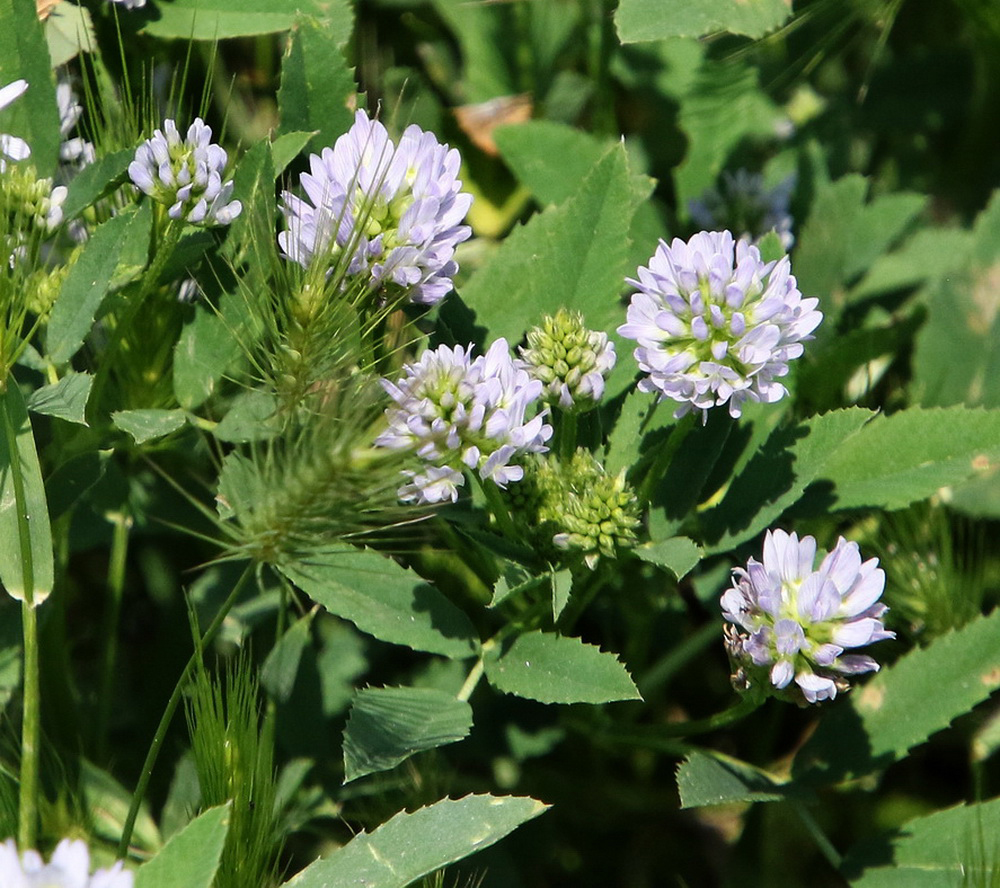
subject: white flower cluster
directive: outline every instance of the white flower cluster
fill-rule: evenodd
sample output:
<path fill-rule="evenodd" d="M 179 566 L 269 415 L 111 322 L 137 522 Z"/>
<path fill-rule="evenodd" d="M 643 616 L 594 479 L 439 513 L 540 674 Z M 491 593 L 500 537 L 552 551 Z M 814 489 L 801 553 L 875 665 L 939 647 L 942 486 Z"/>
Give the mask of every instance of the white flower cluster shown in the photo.
<path fill-rule="evenodd" d="M 133 888 L 133 874 L 123 869 L 120 860 L 109 869 L 99 869 L 91 875 L 88 848 L 82 840 L 62 839 L 54 850 L 48 863 L 34 850 L 26 850 L 19 859 L 16 846 L 11 838 L 0 845 L 0 885 L 4 888 Z"/>
<path fill-rule="evenodd" d="M 628 279 L 637 289 L 627 310 L 627 323 L 617 329 L 621 335 L 638 341 L 634 355 L 645 376 L 638 388 L 679 402 L 675 418 L 697 409 L 707 418 L 707 409 L 726 404 L 732 417 L 740 417 L 745 401 L 774 403 L 788 392 L 778 379 L 788 374 L 788 362 L 803 355 L 803 343 L 823 319 L 816 298 L 802 298 L 786 256 L 776 262 L 763 262 L 758 248 L 745 239 L 735 241 L 730 231 L 696 233 L 687 243 L 676 238 L 669 246 L 662 240 L 647 266 L 638 268 L 638 280 Z"/>
<path fill-rule="evenodd" d="M 441 346 L 424 352 L 416 363 L 406 365 L 404 378 L 395 383 L 383 379 L 383 386 L 396 404 L 387 410 L 388 428 L 376 440 L 376 445 L 397 449 L 413 449 L 426 464 L 422 471 L 406 471 L 409 482 L 398 491 L 401 499 L 408 502 L 434 503 L 457 499 L 459 487 L 464 486 L 463 468 L 478 472 L 480 479 L 490 480 L 502 487 L 523 477 L 524 469 L 510 461 L 521 454 L 544 452 L 552 431 L 543 412 L 528 420 L 528 414 L 542 394 L 542 382 L 532 379 L 512 361 L 507 341 L 499 338 L 484 355 L 472 359 L 470 348 Z"/>
<path fill-rule="evenodd" d="M 430 305 L 439 302 L 452 289 L 452 278 L 459 268 L 453 258 L 456 245 L 470 237 L 471 229 L 462 223 L 473 197 L 460 191 L 458 151 L 438 142 L 434 134 L 412 125 L 406 129 L 396 147 L 382 124 L 359 109 L 351 129 L 318 155 L 310 155 L 310 171 L 300 177 L 308 201 L 284 191 L 281 208 L 288 228 L 277 237 L 285 256 L 307 267 L 315 256 L 347 276 L 360 277 L 367 286 L 398 285 L 413 302 Z"/>
<path fill-rule="evenodd" d="M 0 174 L 6 169 L 6 160 L 20 161 L 30 157 L 30 148 L 26 141 L 18 137 L 4 133 L 0 133 Z M 0 111 L 11 104 L 28 89 L 28 82 L 21 79 L 12 82 L 0 88 Z"/>
<path fill-rule="evenodd" d="M 222 181 L 228 159 L 226 151 L 219 145 L 211 142 L 212 130 L 198 117 L 188 129 L 183 141 L 173 119 L 166 119 L 162 130 L 156 129 L 152 138 L 140 145 L 128 170 L 131 179 L 144 193 L 169 206 L 168 215 L 174 219 L 183 219 L 193 224 L 212 225 L 228 225 L 239 215 L 242 209 L 240 201 L 231 199 L 234 181 Z"/>

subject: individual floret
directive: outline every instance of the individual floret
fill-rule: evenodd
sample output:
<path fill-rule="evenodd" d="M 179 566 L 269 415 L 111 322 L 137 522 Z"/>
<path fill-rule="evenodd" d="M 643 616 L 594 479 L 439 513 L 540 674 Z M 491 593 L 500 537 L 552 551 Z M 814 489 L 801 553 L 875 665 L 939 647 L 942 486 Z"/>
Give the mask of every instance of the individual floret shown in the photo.
<path fill-rule="evenodd" d="M 580 312 L 571 312 L 563 308 L 553 316 L 545 316 L 540 326 L 532 328 L 527 334 L 527 348 L 520 348 L 520 364 L 530 375 L 543 383 L 545 400 L 566 410 L 586 410 L 594 406 L 603 396 L 606 379 L 616 364 L 615 347 L 605 332 L 586 329 Z"/>
<path fill-rule="evenodd" d="M 726 621 L 726 645 L 735 668 L 734 683 L 738 688 L 813 703 L 832 698 L 848 689 L 848 676 L 879 670 L 879 664 L 869 656 L 844 652 L 895 636 L 881 621 L 888 608 L 879 602 L 886 580 L 876 557 L 862 563 L 858 545 L 842 538 L 815 570 L 816 540 L 808 534 L 800 540 L 796 534 L 774 529 L 765 535 L 762 563 L 750 558 L 745 568 L 735 568 L 733 586 L 722 596 L 721 607 Z"/>
<path fill-rule="evenodd" d="M 124 869 L 120 860 L 108 869 L 99 869 L 91 875 L 88 848 L 82 840 L 61 839 L 47 864 L 35 850 L 26 850 L 19 858 L 14 841 L 9 839 L 0 845 L 0 884 L 5 888 L 133 888 L 133 873 Z"/>
<path fill-rule="evenodd" d="M 30 156 L 30 148 L 26 141 L 18 137 L 4 133 L 0 133 L 0 174 L 6 170 L 7 160 L 18 161 L 26 159 Z M 4 109 L 22 95 L 28 88 L 28 82 L 21 79 L 11 82 L 0 89 L 0 110 Z"/>
<path fill-rule="evenodd" d="M 388 428 L 376 440 L 376 445 L 396 449 L 411 449 L 427 464 L 422 470 L 406 472 L 409 481 L 400 489 L 400 498 L 408 502 L 432 503 L 458 499 L 458 488 L 464 484 L 463 469 L 471 470 L 502 487 L 523 477 L 523 467 L 511 461 L 523 454 L 544 452 L 552 430 L 543 412 L 528 418 L 541 394 L 542 384 L 514 365 L 506 340 L 498 339 L 483 356 L 472 358 L 471 348 L 441 346 L 424 352 L 417 362 L 405 366 L 405 376 L 396 383 L 383 379 L 383 386 L 396 405 L 387 409 Z"/>
<path fill-rule="evenodd" d="M 281 208 L 288 228 L 277 236 L 285 256 L 305 266 L 318 260 L 344 277 L 374 289 L 394 285 L 413 302 L 430 305 L 439 302 L 450 290 L 458 266 L 454 259 L 455 246 L 469 237 L 472 229 L 462 223 L 473 198 L 460 190 L 458 151 L 438 142 L 434 135 L 412 125 L 405 130 L 397 147 L 382 124 L 359 109 L 350 130 L 318 155 L 310 155 L 310 172 L 300 176 L 306 200 L 284 191 Z"/>
<path fill-rule="evenodd" d="M 669 245 L 661 241 L 648 266 L 638 268 L 638 280 L 628 279 L 639 291 L 633 294 L 627 313 L 627 323 L 618 328 L 618 333 L 639 343 L 633 354 L 645 376 L 639 383 L 639 390 L 658 393 L 661 398 L 680 402 L 674 414 L 678 418 L 694 409 L 701 410 L 705 420 L 709 408 L 726 404 L 732 417 L 739 417 L 746 401 L 775 402 L 788 393 L 778 379 L 788 374 L 788 362 L 803 355 L 803 344 L 822 319 L 816 298 L 802 298 L 786 256 L 776 262 L 763 262 L 758 249 L 745 239 L 736 242 L 730 232 L 699 232 L 687 242 L 676 239 Z"/>
<path fill-rule="evenodd" d="M 143 192 L 169 207 L 168 214 L 171 218 L 208 226 L 230 224 L 242 211 L 241 201 L 232 200 L 233 180 L 222 182 L 228 158 L 225 150 L 219 145 L 211 142 L 212 130 L 198 117 L 188 129 L 183 141 L 172 118 L 165 120 L 163 130 L 156 129 L 152 138 L 140 145 L 128 170 L 131 179 Z"/>

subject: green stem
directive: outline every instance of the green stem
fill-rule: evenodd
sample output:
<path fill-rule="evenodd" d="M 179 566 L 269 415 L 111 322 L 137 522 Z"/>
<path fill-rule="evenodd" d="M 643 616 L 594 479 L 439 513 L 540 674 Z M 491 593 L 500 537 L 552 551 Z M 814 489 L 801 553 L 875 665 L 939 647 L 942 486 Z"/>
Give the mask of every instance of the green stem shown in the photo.
<path fill-rule="evenodd" d="M 728 709 L 706 718 L 675 723 L 659 724 L 651 727 L 626 729 L 616 725 L 611 731 L 601 734 L 602 738 L 621 744 L 659 749 L 671 746 L 674 739 L 715 731 L 741 720 L 757 709 L 762 701 L 749 697 L 743 697 L 740 702 Z"/>
<path fill-rule="evenodd" d="M 35 847 L 39 782 L 40 703 L 37 613 L 27 598 L 22 603 L 22 615 L 24 654 L 23 711 L 20 784 L 18 842 L 22 851 Z"/>
<path fill-rule="evenodd" d="M 485 496 L 491 512 L 496 519 L 504 536 L 511 540 L 519 538 L 505 503 L 496 484 L 490 479 L 482 479 L 477 472 L 470 472 L 476 479 Z"/>
<path fill-rule="evenodd" d="M 564 463 L 569 463 L 576 451 L 578 432 L 577 414 L 565 410 L 561 415 L 559 428 L 560 442 L 559 454 Z"/>
<path fill-rule="evenodd" d="M 185 686 L 205 647 L 213 641 L 232 607 L 238 599 L 248 579 L 253 575 L 254 566 L 252 562 L 246 568 L 198 644 L 183 670 L 170 697 L 155 733 L 144 763 L 130 806 L 124 825 L 117 852 L 118 859 L 122 859 L 126 856 L 137 816 L 157 759 L 171 721 L 180 702 Z"/>
<path fill-rule="evenodd" d="M 457 699 L 461 701 L 468 701 L 484 673 L 484 661 L 482 655 L 475 663 L 471 669 L 462 687 L 457 694 Z"/>
<path fill-rule="evenodd" d="M 694 425 L 696 412 L 691 412 L 681 418 L 673 428 L 667 440 L 661 448 L 654 461 L 646 474 L 638 491 L 639 502 L 645 504 L 650 501 L 654 487 L 669 467 L 681 445 Z"/>
<path fill-rule="evenodd" d="M 112 703 L 118 643 L 118 629 L 123 595 L 131 519 L 125 513 L 118 513 L 113 518 L 114 527 L 108 572 L 108 587 L 110 598 L 103 623 L 104 650 L 98 704 L 98 711 L 95 730 L 95 745 L 98 761 L 103 761 L 106 751 Z"/>
<path fill-rule="evenodd" d="M 791 803 L 801 819 L 821 852 L 833 869 L 839 871 L 842 863 L 842 857 L 830 841 L 805 805 L 797 800 Z"/>

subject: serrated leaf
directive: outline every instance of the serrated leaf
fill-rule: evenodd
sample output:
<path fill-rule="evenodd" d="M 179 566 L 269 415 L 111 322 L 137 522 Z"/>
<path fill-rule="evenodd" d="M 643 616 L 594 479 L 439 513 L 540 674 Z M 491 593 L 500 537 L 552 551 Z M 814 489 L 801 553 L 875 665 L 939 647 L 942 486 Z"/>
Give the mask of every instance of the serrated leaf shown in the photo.
<path fill-rule="evenodd" d="M 42 24 L 37 18 L 35 3 L 30 0 L 0 0 L 0 84 L 7 84 L 18 79 L 25 79 L 29 85 L 27 91 L 3 111 L 3 132 L 22 138 L 28 143 L 31 149 L 30 163 L 34 165 L 40 177 L 51 177 L 56 169 L 61 138 L 58 114 L 48 49 Z"/>
<path fill-rule="evenodd" d="M 742 802 L 764 802 L 781 800 L 788 797 L 794 788 L 763 770 L 748 763 L 717 752 L 708 753 L 696 751 L 689 754 L 677 769 L 677 784 L 682 808 Z"/>
<path fill-rule="evenodd" d="M 470 705 L 446 692 L 431 688 L 397 687 L 393 688 L 364 688 L 356 693 L 345 730 L 343 748 L 346 783 L 372 773 L 390 769 L 414 754 L 464 739 L 472 728 L 472 711 Z"/>
<path fill-rule="evenodd" d="M 873 507 L 894 510 L 931 496 L 941 488 L 963 482 L 1000 461 L 1000 410 L 983 410 L 954 407 L 941 409 L 910 408 L 887 417 L 879 416 L 842 444 L 825 464 L 817 479 L 820 483 L 831 482 L 834 486 L 835 499 L 833 506 L 838 509 Z"/>
<path fill-rule="evenodd" d="M 796 755 L 793 768 L 796 779 L 831 781 L 852 775 L 863 775 L 886 767 L 987 697 L 1000 686 L 1000 609 L 985 617 L 978 617 L 961 628 L 934 640 L 927 647 L 914 649 L 867 681 L 865 685 L 825 714 L 816 731 Z"/>
<path fill-rule="evenodd" d="M 184 410 L 151 409 L 122 410 L 111 414 L 111 420 L 116 427 L 132 436 L 136 444 L 140 445 L 146 442 L 169 434 L 182 428 L 187 423 L 187 414 Z"/>
<path fill-rule="evenodd" d="M 404 888 L 423 876 L 457 861 L 498 841 L 520 825 L 544 812 L 548 806 L 532 798 L 472 795 L 456 800 L 446 799 L 411 813 L 401 812 L 370 833 L 361 833 L 341 848 L 310 865 L 285 884 L 289 888 L 329 888 L 333 886 L 362 885 L 366 888 Z"/>
<path fill-rule="evenodd" d="M 231 807 L 227 804 L 207 810 L 172 837 L 158 854 L 136 871 L 134 880 L 135 888 L 209 888 L 214 880 L 229 827 Z"/>
<path fill-rule="evenodd" d="M 568 569 L 557 571 L 552 571 L 551 576 L 552 610 L 553 620 L 557 621 L 568 603 L 570 598 L 573 584 L 573 573 Z"/>
<path fill-rule="evenodd" d="M 995 838 L 1000 832 L 1000 799 L 978 804 L 960 805 L 907 821 L 896 833 L 860 843 L 847 854 L 841 866 L 841 872 L 850 882 L 852 888 L 965 888 L 977 885 L 991 885 L 996 876 L 1000 858 Z"/>
<path fill-rule="evenodd" d="M 620 41 L 626 43 L 661 40 L 673 37 L 699 37 L 718 32 L 725 32 L 759 38 L 783 24 L 792 14 L 790 0 L 621 0 L 615 15 L 615 22 Z"/>
<path fill-rule="evenodd" d="M 652 542 L 636 547 L 633 551 L 640 559 L 664 568 L 668 570 L 679 580 L 692 570 L 700 561 L 703 553 L 701 548 L 692 540 L 686 537 L 675 537 L 657 542 Z"/>
<path fill-rule="evenodd" d="M 32 392 L 27 401 L 28 408 L 34 412 L 52 416 L 74 423 L 86 425 L 85 412 L 94 378 L 89 373 L 68 373 L 56 383 L 44 386 Z"/>
<path fill-rule="evenodd" d="M 827 467 L 853 439 L 872 417 L 872 412 L 861 408 L 849 408 L 814 417 L 793 426 L 784 426 L 774 431 L 732 482 L 722 502 L 703 516 L 707 553 L 728 551 L 740 543 L 755 536 L 771 524 L 802 496 L 807 486 L 819 477 L 828 478 Z"/>
<path fill-rule="evenodd" d="M 281 566 L 281 571 L 306 594 L 330 612 L 352 622 L 360 629 L 384 641 L 454 658 L 468 658 L 478 651 L 478 639 L 469 618 L 440 592 L 394 561 L 370 550 L 347 549 L 325 552 L 308 561 Z"/>
<path fill-rule="evenodd" d="M 353 68 L 348 65 L 343 49 L 352 31 L 353 15 L 351 5 L 344 0 L 337 0 L 333 27 L 308 20 L 303 21 L 293 34 L 282 62 L 281 83 L 278 96 L 281 119 L 280 130 L 281 134 L 316 132 L 314 143 L 319 148 L 333 145 L 337 137 L 346 132 L 352 124 L 354 116 L 353 107 L 358 103 Z"/>
<path fill-rule="evenodd" d="M 620 700 L 640 700 L 641 696 L 625 667 L 615 654 L 603 651 L 576 638 L 537 631 L 521 634 L 509 644 L 489 652 L 484 659 L 485 673 L 490 683 L 500 691 L 545 703 L 601 703 Z"/>
<path fill-rule="evenodd" d="M 272 33 L 289 29 L 294 25 L 300 11 L 309 12 L 317 11 L 317 4 L 309 0 L 240 0 L 239 5 L 227 0 L 172 0 L 172 2 L 157 6 L 158 17 L 147 22 L 143 29 L 145 33 L 159 38 L 189 40 L 206 40 L 210 41 Z"/>
<path fill-rule="evenodd" d="M 27 590 L 34 605 L 42 603 L 51 592 L 54 580 L 54 565 L 51 528 L 41 471 L 30 421 L 20 389 L 12 376 L 6 380 L 6 389 L 0 395 L 0 580 L 8 593 L 15 599 L 24 600 Z"/>
<path fill-rule="evenodd" d="M 623 314 L 618 299 L 625 275 L 626 241 L 623 235 L 634 212 L 624 147 L 617 145 L 609 149 L 584 180 L 576 194 L 558 206 L 548 208 L 508 235 L 489 263 L 479 270 L 462 289 L 462 298 L 476 313 L 478 323 L 488 328 L 491 337 L 505 337 L 512 345 L 545 313 L 554 314 L 560 307 L 569 306 L 583 313 L 587 323 L 593 329 L 613 330 Z"/>
<path fill-rule="evenodd" d="M 49 358 L 57 365 L 65 363 L 76 353 L 89 333 L 98 310 L 109 289 L 122 253 L 135 243 L 145 244 L 148 240 L 152 218 L 150 207 L 148 203 L 137 209 L 128 209 L 104 223 L 91 235 L 80 257 L 69 270 L 53 308 L 46 332 L 46 347 Z"/>
<path fill-rule="evenodd" d="M 292 625 L 275 644 L 268 655 L 261 669 L 261 683 L 271 696 L 279 702 L 284 703 L 291 697 L 303 652 L 309 641 L 314 610 Z"/>

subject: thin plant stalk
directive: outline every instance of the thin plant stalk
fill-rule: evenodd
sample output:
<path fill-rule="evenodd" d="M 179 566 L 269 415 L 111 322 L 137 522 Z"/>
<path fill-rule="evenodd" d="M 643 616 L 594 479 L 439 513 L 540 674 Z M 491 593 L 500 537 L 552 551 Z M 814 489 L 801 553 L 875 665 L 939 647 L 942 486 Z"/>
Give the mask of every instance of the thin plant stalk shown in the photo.
<path fill-rule="evenodd" d="M 254 572 L 254 562 L 249 563 L 199 642 L 183 670 L 168 701 L 150 746 L 126 817 L 117 851 L 118 859 L 125 859 L 137 816 L 168 729 L 192 673 L 205 647 L 213 641 L 229 612 L 239 597 L 246 583 Z"/>
<path fill-rule="evenodd" d="M 22 617 L 24 654 L 23 709 L 21 756 L 18 841 L 21 850 L 35 847 L 39 783 L 40 701 L 37 611 L 27 597 L 22 603 Z"/>
<path fill-rule="evenodd" d="M 118 629 L 124 588 L 126 563 L 131 523 L 130 517 L 123 513 L 118 513 L 113 520 L 114 526 L 108 572 L 108 588 L 110 599 L 105 616 L 103 630 L 104 648 L 95 736 L 95 747 L 99 760 L 103 760 L 107 746 L 118 645 Z"/>

